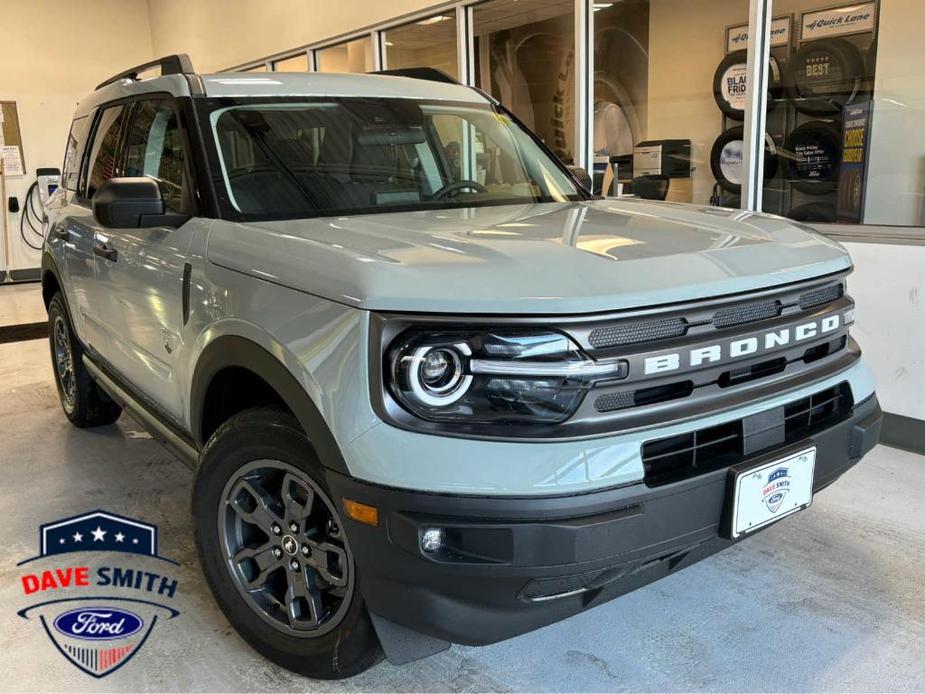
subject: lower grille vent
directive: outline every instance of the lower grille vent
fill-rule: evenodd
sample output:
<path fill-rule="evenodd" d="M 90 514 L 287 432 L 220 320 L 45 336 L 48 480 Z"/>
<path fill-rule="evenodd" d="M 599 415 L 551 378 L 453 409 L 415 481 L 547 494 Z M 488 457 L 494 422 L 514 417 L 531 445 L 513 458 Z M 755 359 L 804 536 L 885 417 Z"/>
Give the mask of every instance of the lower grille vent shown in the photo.
<path fill-rule="evenodd" d="M 731 422 L 645 443 L 641 449 L 646 485 L 653 487 L 679 481 L 739 463 L 745 458 L 746 442 L 743 433 L 743 420 L 739 419 Z M 850 414 L 853 403 L 850 388 L 846 382 L 785 405 L 783 413 L 783 439 L 779 445 L 792 443 L 830 427 L 845 419 Z"/>

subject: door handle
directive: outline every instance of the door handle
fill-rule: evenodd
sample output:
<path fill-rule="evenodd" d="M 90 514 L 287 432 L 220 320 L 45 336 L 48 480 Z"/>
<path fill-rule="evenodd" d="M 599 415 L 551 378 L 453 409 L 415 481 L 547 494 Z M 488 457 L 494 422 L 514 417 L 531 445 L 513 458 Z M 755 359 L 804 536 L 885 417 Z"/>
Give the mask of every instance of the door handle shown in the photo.
<path fill-rule="evenodd" d="M 96 243 L 94 246 L 94 254 L 116 263 L 118 255 L 116 250 L 107 244 L 103 243 Z"/>

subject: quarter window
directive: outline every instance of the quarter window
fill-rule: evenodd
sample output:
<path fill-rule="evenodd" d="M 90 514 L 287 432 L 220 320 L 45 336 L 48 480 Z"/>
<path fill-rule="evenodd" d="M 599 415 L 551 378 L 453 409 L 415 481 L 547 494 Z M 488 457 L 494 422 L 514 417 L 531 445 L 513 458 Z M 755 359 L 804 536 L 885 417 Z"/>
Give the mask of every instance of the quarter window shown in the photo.
<path fill-rule="evenodd" d="M 62 177 L 63 187 L 68 190 L 76 191 L 79 177 L 79 170 L 80 154 L 83 149 L 87 117 L 74 118 L 69 132 L 64 160 Z"/>

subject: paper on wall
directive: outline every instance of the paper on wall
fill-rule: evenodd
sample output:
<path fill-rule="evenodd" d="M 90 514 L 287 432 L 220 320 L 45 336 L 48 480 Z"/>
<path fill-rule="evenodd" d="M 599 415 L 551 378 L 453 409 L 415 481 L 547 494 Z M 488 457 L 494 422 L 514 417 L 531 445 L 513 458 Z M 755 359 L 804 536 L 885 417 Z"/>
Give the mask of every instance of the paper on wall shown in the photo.
<path fill-rule="evenodd" d="M 24 175 L 22 159 L 20 155 L 19 147 L 15 145 L 5 145 L 0 148 L 0 156 L 3 162 L 5 175 L 10 176 L 20 176 Z"/>

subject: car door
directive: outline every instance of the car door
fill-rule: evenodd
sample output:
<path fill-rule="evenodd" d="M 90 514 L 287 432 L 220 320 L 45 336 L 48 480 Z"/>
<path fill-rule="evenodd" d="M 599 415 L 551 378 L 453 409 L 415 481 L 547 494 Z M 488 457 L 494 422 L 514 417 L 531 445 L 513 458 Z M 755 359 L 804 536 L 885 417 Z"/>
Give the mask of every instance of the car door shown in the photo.
<path fill-rule="evenodd" d="M 104 327 L 103 307 L 96 279 L 97 251 L 97 233 L 100 229 L 92 213 L 90 199 L 97 188 L 105 181 L 117 174 L 121 138 L 126 116 L 126 103 L 101 108 L 94 114 L 87 156 L 83 157 L 75 190 L 67 193 L 52 227 L 52 232 L 56 237 L 64 240 L 64 256 L 66 269 L 68 297 L 71 317 L 80 340 L 93 351 L 104 356 L 109 352 L 106 343 L 107 332 Z"/>
<path fill-rule="evenodd" d="M 182 287 L 184 268 L 191 233 L 188 228 L 160 227 L 134 229 L 102 229 L 98 238 L 107 252 L 97 262 L 97 284 L 104 293 L 103 312 L 109 347 L 108 358 L 111 368 L 150 403 L 174 419 L 180 419 L 183 411 L 183 394 L 176 372 L 182 320 Z M 188 141 L 180 126 L 175 102 L 168 97 L 138 99 L 133 105 L 126 132 L 122 175 L 129 177 L 150 177 L 158 182 L 165 204 L 165 212 L 191 216 L 193 207 L 188 161 Z"/>

